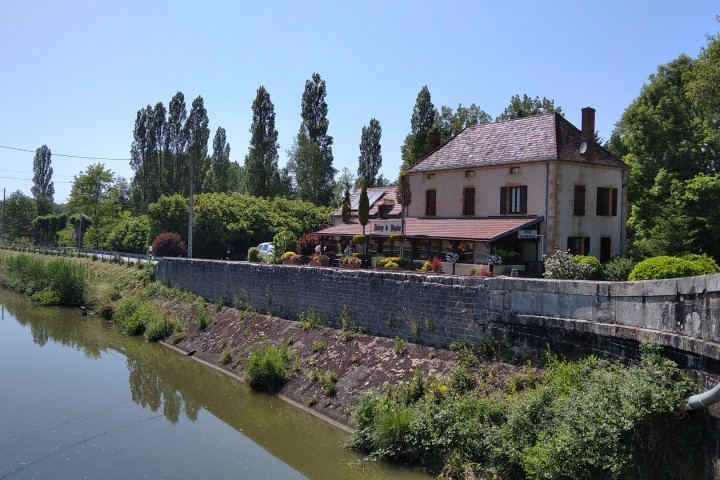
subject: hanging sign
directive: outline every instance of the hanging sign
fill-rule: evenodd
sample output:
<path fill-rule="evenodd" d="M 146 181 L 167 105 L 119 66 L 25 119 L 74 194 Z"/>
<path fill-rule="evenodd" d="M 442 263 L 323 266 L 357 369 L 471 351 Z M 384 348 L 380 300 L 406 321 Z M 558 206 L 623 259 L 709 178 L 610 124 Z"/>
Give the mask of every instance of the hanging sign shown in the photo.
<path fill-rule="evenodd" d="M 399 220 L 378 220 L 372 222 L 372 234 L 377 235 L 381 235 L 400 234 L 402 231 L 402 222 Z"/>
<path fill-rule="evenodd" d="M 536 239 L 537 237 L 537 231 L 535 230 L 519 230 L 518 233 L 518 238 L 521 239 Z"/>

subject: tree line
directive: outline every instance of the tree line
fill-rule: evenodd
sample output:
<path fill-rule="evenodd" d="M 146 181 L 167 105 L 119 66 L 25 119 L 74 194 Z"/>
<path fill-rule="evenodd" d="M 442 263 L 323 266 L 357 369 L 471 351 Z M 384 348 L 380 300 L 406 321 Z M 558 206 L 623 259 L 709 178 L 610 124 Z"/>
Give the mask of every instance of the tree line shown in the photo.
<path fill-rule="evenodd" d="M 132 180 L 119 177 L 99 163 L 77 175 L 67 205 L 55 206 L 50 149 L 45 145 L 37 149 L 34 159 L 32 197 L 15 191 L 4 204 L 3 232 L 10 240 L 30 236 L 37 241 L 45 241 L 57 225 L 68 225 L 66 231 L 84 229 L 85 244 L 106 245 L 117 219 L 125 215 L 136 217 L 148 214 L 150 206 L 172 196 L 188 197 L 190 172 L 193 168 L 193 191 L 197 194 L 247 195 L 267 199 L 295 199 L 313 205 L 331 207 L 343 204 L 352 188 L 386 186 L 404 182 L 403 172 L 429 153 L 431 136 L 442 143 L 470 125 L 552 112 L 564 113 L 551 99 L 515 94 L 504 111 L 494 118 L 477 105 L 435 108 L 427 85 L 420 88 L 410 119 L 410 130 L 401 147 L 402 166 L 397 180 L 392 181 L 382 176 L 381 122 L 374 117 L 361 129 L 357 171 L 334 169 L 325 81 L 316 72 L 306 82 L 301 101 L 301 123 L 288 152 L 287 166 L 278 167 L 279 147 L 274 108 L 269 92 L 261 85 L 252 104 L 251 138 L 242 164 L 230 159 L 231 150 L 224 127 L 216 128 L 209 151 L 208 115 L 201 95 L 194 100 L 188 113 L 182 92 L 175 93 L 166 109 L 162 102 L 139 109 L 136 116 L 131 147 Z M 685 55 L 657 68 L 618 122 L 608 142 L 603 145 L 630 167 L 628 183 L 628 247 L 635 257 L 665 254 L 706 253 L 720 260 L 720 247 L 715 240 L 720 232 L 720 218 L 716 207 L 720 200 L 720 73 L 720 40 L 715 34 L 695 59 Z M 48 218 L 63 213 L 67 215 L 66 220 Z M 410 202 L 408 190 L 400 196 Z"/>

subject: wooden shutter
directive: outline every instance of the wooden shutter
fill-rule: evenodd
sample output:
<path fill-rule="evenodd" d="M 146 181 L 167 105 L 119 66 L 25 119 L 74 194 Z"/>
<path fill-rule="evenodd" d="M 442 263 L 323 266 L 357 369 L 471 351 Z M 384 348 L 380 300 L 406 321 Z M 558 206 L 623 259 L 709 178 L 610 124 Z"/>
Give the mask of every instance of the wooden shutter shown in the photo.
<path fill-rule="evenodd" d="M 470 187 L 464 189 L 464 196 L 463 215 L 475 215 L 475 188 Z"/>
<path fill-rule="evenodd" d="M 574 190 L 574 215 L 585 215 L 585 193 L 586 189 L 584 185 L 575 185 Z"/>
<path fill-rule="evenodd" d="M 508 193 L 507 195 L 508 190 L 507 187 L 501 187 L 500 192 L 500 214 L 505 216 L 508 212 Z"/>
<path fill-rule="evenodd" d="M 590 237 L 585 237 L 584 240 L 584 251 L 583 255 L 589 255 L 590 249 Z"/>
<path fill-rule="evenodd" d="M 618 189 L 613 187 L 612 192 L 611 216 L 617 216 L 618 198 Z"/>
<path fill-rule="evenodd" d="M 436 214 L 436 190 L 426 190 L 426 215 L 431 216 Z"/>
<path fill-rule="evenodd" d="M 521 186 L 520 189 L 520 209 L 519 213 L 522 214 L 527 214 L 527 186 Z"/>

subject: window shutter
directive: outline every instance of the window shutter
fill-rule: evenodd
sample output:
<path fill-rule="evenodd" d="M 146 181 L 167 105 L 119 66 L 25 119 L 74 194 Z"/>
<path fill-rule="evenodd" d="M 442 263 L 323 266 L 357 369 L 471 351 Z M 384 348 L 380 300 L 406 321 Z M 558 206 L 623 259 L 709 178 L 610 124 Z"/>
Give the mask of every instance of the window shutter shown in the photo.
<path fill-rule="evenodd" d="M 617 216 L 618 198 L 618 189 L 613 187 L 612 192 L 612 203 L 611 207 L 612 207 L 611 211 L 611 215 L 613 216 Z"/>
<path fill-rule="evenodd" d="M 506 215 L 508 210 L 508 202 L 507 187 L 501 187 L 500 192 L 500 214 L 502 215 Z"/>
<path fill-rule="evenodd" d="M 574 215 L 585 215 L 585 191 L 586 189 L 584 185 L 575 185 L 574 190 Z"/>
<path fill-rule="evenodd" d="M 521 186 L 520 189 L 520 209 L 519 213 L 522 214 L 527 214 L 527 186 Z"/>
<path fill-rule="evenodd" d="M 584 255 L 589 255 L 590 249 L 590 237 L 585 237 L 584 248 Z"/>
<path fill-rule="evenodd" d="M 464 196 L 463 215 L 475 215 L 475 188 L 469 188 L 464 188 Z"/>
<path fill-rule="evenodd" d="M 436 190 L 426 190 L 426 215 L 431 216 L 436 214 Z"/>

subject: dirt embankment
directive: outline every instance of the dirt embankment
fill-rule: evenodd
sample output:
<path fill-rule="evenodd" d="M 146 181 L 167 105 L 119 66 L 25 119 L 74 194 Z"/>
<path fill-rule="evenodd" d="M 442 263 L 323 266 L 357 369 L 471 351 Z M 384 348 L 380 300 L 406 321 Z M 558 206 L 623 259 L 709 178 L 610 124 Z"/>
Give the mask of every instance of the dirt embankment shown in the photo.
<path fill-rule="evenodd" d="M 201 330 L 197 328 L 198 305 L 179 303 L 165 305 L 187 328 L 186 332 L 172 341 L 176 347 L 204 361 L 237 375 L 242 375 L 241 361 L 255 344 L 265 342 L 278 346 L 284 344 L 296 359 L 296 370 L 279 393 L 289 399 L 310 409 L 315 413 L 347 426 L 351 420 L 349 416 L 353 400 L 359 393 L 370 389 L 382 392 L 388 385 L 395 385 L 412 377 L 416 369 L 439 378 L 448 376 L 458 363 L 458 356 L 453 352 L 402 341 L 357 333 L 349 335 L 341 330 L 320 326 L 302 329 L 298 322 L 226 307 L 207 306 L 208 326 Z M 337 377 L 335 392 L 326 393 L 321 375 L 332 371 Z M 228 345 L 231 349 L 232 361 L 226 365 L 221 364 L 221 354 Z"/>

